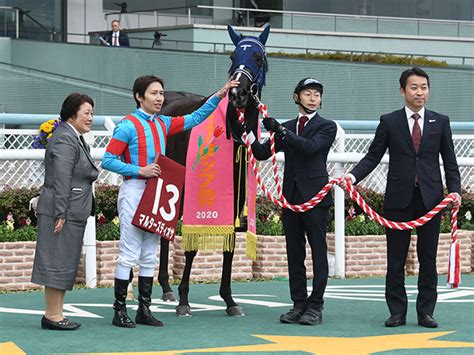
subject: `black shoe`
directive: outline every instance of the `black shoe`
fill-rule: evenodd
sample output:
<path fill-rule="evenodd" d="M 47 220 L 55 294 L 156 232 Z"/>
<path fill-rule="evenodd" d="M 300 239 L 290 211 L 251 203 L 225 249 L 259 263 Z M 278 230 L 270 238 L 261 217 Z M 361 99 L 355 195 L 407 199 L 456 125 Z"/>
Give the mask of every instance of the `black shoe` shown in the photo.
<path fill-rule="evenodd" d="M 41 320 L 41 326 L 43 329 L 58 330 L 74 330 L 78 329 L 81 325 L 80 323 L 72 322 L 69 319 L 65 318 L 58 322 L 50 320 L 43 316 Z"/>
<path fill-rule="evenodd" d="M 428 314 L 419 314 L 418 317 L 418 325 L 429 328 L 437 328 L 438 326 L 438 322 L 434 319 L 432 315 Z"/>
<path fill-rule="evenodd" d="M 302 316 L 301 316 L 299 320 L 299 324 L 304 325 L 318 325 L 322 323 L 322 312 L 318 310 L 312 309 L 307 309 Z"/>
<path fill-rule="evenodd" d="M 134 328 L 137 326 L 136 325 L 128 315 L 126 310 L 125 308 L 123 309 L 115 310 L 114 316 L 112 322 L 112 324 L 119 327 L 130 328 Z"/>
<path fill-rule="evenodd" d="M 406 324 L 406 316 L 401 314 L 392 314 L 385 322 L 385 326 L 388 327 L 396 327 L 401 326 Z"/>
<path fill-rule="evenodd" d="M 302 315 L 303 315 L 303 311 L 301 309 L 295 308 L 291 308 L 290 311 L 280 316 L 280 321 L 281 323 L 290 324 L 294 324 L 299 323 L 299 321 Z"/>

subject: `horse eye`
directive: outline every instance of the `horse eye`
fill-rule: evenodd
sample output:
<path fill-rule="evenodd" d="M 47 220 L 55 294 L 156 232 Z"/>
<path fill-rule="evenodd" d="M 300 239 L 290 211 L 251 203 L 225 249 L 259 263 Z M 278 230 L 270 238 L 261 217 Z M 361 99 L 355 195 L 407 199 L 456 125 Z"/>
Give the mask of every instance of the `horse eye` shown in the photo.
<path fill-rule="evenodd" d="M 260 64 L 262 62 L 262 58 L 263 58 L 261 54 L 259 52 L 255 52 L 253 55 L 253 58 L 257 64 Z"/>
<path fill-rule="evenodd" d="M 235 52 L 233 52 L 230 56 L 229 58 L 233 61 L 235 58 Z"/>

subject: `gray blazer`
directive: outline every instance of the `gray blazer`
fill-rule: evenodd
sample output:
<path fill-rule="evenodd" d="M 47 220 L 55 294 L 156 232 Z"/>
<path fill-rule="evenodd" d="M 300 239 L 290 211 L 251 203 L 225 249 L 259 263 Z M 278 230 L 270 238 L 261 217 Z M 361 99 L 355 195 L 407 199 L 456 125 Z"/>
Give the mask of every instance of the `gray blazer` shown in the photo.
<path fill-rule="evenodd" d="M 95 214 L 95 203 L 92 191 L 92 183 L 98 178 L 98 170 L 93 161 L 87 148 L 82 145 L 76 133 L 70 125 L 64 122 L 54 131 L 52 138 L 48 144 L 45 155 L 45 179 L 38 202 L 37 213 L 47 215 L 56 219 L 61 218 L 67 221 L 72 221 L 85 222 L 89 215 Z"/>

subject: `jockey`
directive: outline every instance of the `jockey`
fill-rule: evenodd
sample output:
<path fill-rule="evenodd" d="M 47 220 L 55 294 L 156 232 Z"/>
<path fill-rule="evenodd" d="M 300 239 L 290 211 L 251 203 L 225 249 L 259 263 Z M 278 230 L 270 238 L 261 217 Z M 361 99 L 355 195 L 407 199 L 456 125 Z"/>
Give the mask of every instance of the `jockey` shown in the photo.
<path fill-rule="evenodd" d="M 113 306 L 115 313 L 112 323 L 118 327 L 135 328 L 135 324 L 127 314 L 125 302 L 131 269 L 135 266 L 139 265 L 139 305 L 135 319 L 136 323 L 153 326 L 163 326 L 163 323 L 153 316 L 150 309 L 154 270 L 158 260 L 156 255 L 159 237 L 153 233 L 147 232 L 136 227 L 131 224 L 132 220 L 141 198 L 148 178 L 157 177 L 161 174 L 160 166 L 154 162 L 156 155 L 165 154 L 167 136 L 179 133 L 196 126 L 207 118 L 215 109 L 220 101 L 227 93 L 229 89 L 238 85 L 238 81 L 229 81 L 198 109 L 191 114 L 175 117 L 158 115 L 164 101 L 163 79 L 153 76 L 141 76 L 134 81 L 133 93 L 137 108 L 133 113 L 125 117 L 119 122 L 107 147 L 102 163 L 103 168 L 123 176 L 124 180 L 121 186 L 117 202 L 120 222 L 120 233 L 119 254 L 115 274 L 115 301 Z"/>

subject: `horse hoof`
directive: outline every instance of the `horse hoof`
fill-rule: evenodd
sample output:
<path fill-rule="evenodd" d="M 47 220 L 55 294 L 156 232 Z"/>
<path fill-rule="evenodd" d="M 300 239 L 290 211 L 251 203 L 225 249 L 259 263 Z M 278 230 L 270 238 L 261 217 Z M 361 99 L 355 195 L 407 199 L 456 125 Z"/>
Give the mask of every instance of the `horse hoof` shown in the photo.
<path fill-rule="evenodd" d="M 173 302 L 177 301 L 176 297 L 175 297 L 173 292 L 171 291 L 169 292 L 163 293 L 162 298 L 163 301 L 169 302 Z"/>
<path fill-rule="evenodd" d="M 180 306 L 177 306 L 176 309 L 176 314 L 178 317 L 187 316 L 192 316 L 191 311 L 191 309 L 189 305 L 184 305 Z"/>
<path fill-rule="evenodd" d="M 231 306 L 233 307 L 228 307 L 226 310 L 227 315 L 232 316 L 240 317 L 241 316 L 245 316 L 244 312 L 243 314 L 243 309 L 239 306 Z"/>

